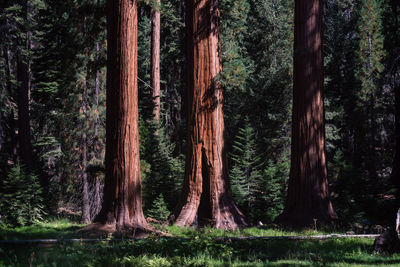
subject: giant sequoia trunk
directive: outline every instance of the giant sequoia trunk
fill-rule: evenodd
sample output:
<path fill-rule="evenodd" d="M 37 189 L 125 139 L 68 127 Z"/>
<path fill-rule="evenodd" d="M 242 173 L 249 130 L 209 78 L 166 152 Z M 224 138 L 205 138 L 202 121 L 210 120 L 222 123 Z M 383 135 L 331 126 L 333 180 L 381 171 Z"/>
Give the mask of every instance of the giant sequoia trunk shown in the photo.
<path fill-rule="evenodd" d="M 106 142 L 106 174 L 102 207 L 101 211 L 94 221 L 101 226 L 96 230 L 113 231 L 122 231 L 134 229 L 145 229 L 149 228 L 142 212 L 139 149 L 138 116 L 137 58 L 137 0 L 109 0 L 107 8 L 108 12 L 108 25 L 107 82 Z"/>
<path fill-rule="evenodd" d="M 151 83 L 153 90 L 152 96 L 153 96 L 155 106 L 153 111 L 154 117 L 157 122 L 160 122 L 160 10 L 159 12 L 160 6 L 160 0 L 156 0 L 157 8 L 153 8 L 152 15 L 152 26 L 151 49 L 152 56 L 151 63 Z"/>
<path fill-rule="evenodd" d="M 294 82 L 292 128 L 291 159 L 291 164 L 287 202 L 284 212 L 275 220 L 281 223 L 298 226 L 305 226 L 313 223 L 313 219 L 320 221 L 328 221 L 336 217 L 329 197 L 325 151 L 323 92 L 323 66 L 322 43 L 323 8 L 322 0 L 295 0 L 295 32 L 294 55 Z"/>
<path fill-rule="evenodd" d="M 181 199 L 175 212 L 177 226 L 187 226 L 193 224 L 197 217 L 199 225 L 206 224 L 225 229 L 235 229 L 239 226 L 246 224 L 244 216 L 233 202 L 228 175 L 224 137 L 224 124 L 222 106 L 222 88 L 216 78 L 221 69 L 219 35 L 219 14 L 217 0 L 186 0 L 187 56 L 187 81 L 188 129 L 185 177 Z"/>

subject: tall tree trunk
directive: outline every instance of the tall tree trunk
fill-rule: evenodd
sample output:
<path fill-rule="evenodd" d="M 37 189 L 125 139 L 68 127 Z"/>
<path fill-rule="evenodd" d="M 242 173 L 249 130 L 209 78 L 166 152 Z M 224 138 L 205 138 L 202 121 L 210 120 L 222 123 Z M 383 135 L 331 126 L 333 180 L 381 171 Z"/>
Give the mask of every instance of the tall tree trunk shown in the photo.
<path fill-rule="evenodd" d="M 93 202 L 91 208 L 91 220 L 97 216 L 101 209 L 101 202 L 102 198 L 101 193 L 101 184 L 99 175 L 96 175 L 95 179 L 94 190 Z"/>
<path fill-rule="evenodd" d="M 33 167 L 33 158 L 32 154 L 33 148 L 32 148 L 30 127 L 29 104 L 29 65 L 27 57 L 23 55 L 25 53 L 19 49 L 17 53 L 17 78 L 18 82 L 17 93 L 18 122 L 18 129 L 19 151 L 20 160 L 24 165 L 29 173 Z M 26 38 L 23 42 L 24 49 L 29 50 L 30 48 L 30 32 L 26 32 Z M 27 20 L 28 18 L 28 1 L 26 0 L 23 7 L 24 19 Z"/>
<path fill-rule="evenodd" d="M 83 119 L 81 124 L 82 134 L 82 147 L 81 151 L 82 155 L 81 179 L 82 185 L 82 216 L 81 221 L 86 224 L 90 222 L 90 211 L 89 190 L 87 168 L 87 163 L 88 161 L 87 157 L 88 151 L 88 143 L 86 131 L 87 107 L 88 102 L 87 83 L 87 72 L 84 78 L 83 77 L 82 98 L 81 107 L 84 119 Z M 84 16 L 82 26 L 83 38 L 86 39 L 86 16 Z"/>
<path fill-rule="evenodd" d="M 10 144 L 9 151 L 10 156 L 8 160 L 8 164 L 11 165 L 17 162 L 18 158 L 18 135 L 16 131 L 15 123 L 14 114 L 13 108 L 12 107 L 10 112 L 5 119 L 8 125 L 8 135 L 6 135 L 6 143 Z M 9 47 L 5 45 L 4 49 L 5 63 L 6 78 L 6 82 L 7 94 L 11 96 L 12 94 L 12 85 L 11 76 L 12 76 L 11 69 L 11 52 Z M 8 99 L 6 105 L 13 107 L 9 100 Z"/>
<path fill-rule="evenodd" d="M 138 113 L 137 61 L 137 0 L 108 0 L 107 5 L 108 14 L 107 29 L 108 48 L 107 57 L 107 101 L 106 124 L 106 173 L 102 209 L 94 221 L 102 225 L 99 230 L 113 231 L 117 230 L 122 231 L 134 229 L 150 229 L 143 215 L 142 206 L 139 151 Z"/>
<path fill-rule="evenodd" d="M 99 133 L 99 123 L 100 125 L 99 116 L 99 105 L 100 83 L 100 72 L 97 68 L 95 79 L 95 93 L 94 95 L 96 107 L 96 114 L 94 126 L 94 134 L 95 146 L 94 144 L 95 153 L 94 157 L 102 154 L 103 145 L 100 140 Z M 99 175 L 96 172 L 95 181 L 95 192 L 93 198 L 93 202 L 91 210 L 91 220 L 98 214 L 101 208 L 101 199 L 102 199 L 100 187 L 101 187 Z M 98 56 L 98 54 L 100 50 L 100 45 L 97 41 L 96 46 L 96 50 Z M 98 61 L 98 57 L 97 55 L 95 60 Z"/>
<path fill-rule="evenodd" d="M 161 6 L 160 0 L 156 0 L 157 5 L 152 11 L 152 25 L 151 48 L 152 57 L 151 62 L 151 85 L 153 89 L 152 95 L 155 107 L 153 111 L 154 117 L 157 122 L 160 122 L 160 108 L 161 110 L 160 103 L 160 10 Z"/>
<path fill-rule="evenodd" d="M 294 54 L 294 81 L 291 152 L 291 164 L 287 202 L 284 212 L 275 220 L 280 223 L 298 226 L 305 226 L 313 223 L 313 218 L 322 221 L 328 221 L 337 217 L 330 200 L 328 187 L 325 151 L 324 110 L 323 101 L 323 65 L 322 42 L 323 10 L 322 0 L 295 0 L 295 31 Z"/>
<path fill-rule="evenodd" d="M 395 84 L 395 89 L 394 87 L 395 93 L 395 154 L 393 162 L 392 180 L 399 186 L 400 186 L 400 84 L 396 84 L 396 81 Z"/>
<path fill-rule="evenodd" d="M 224 136 L 224 123 L 222 105 L 222 87 L 216 79 L 221 70 L 219 32 L 219 13 L 217 0 L 186 0 L 187 56 L 187 70 L 188 124 L 187 147 L 185 177 L 181 199 L 174 213 L 177 225 L 184 226 L 191 225 L 195 220 L 197 214 L 199 224 L 206 224 L 225 229 L 235 229 L 239 226 L 246 224 L 245 218 L 233 201 L 228 174 Z"/>
<path fill-rule="evenodd" d="M 32 170 L 33 166 L 32 148 L 30 126 L 29 107 L 29 88 L 27 64 L 23 62 L 22 56 L 18 54 L 17 73 L 17 78 L 19 83 L 18 88 L 18 99 L 17 103 L 18 111 L 18 130 L 19 150 L 19 154 L 21 162 L 26 168 L 29 173 Z"/>
<path fill-rule="evenodd" d="M 82 167 L 81 171 L 82 189 L 82 223 L 90 223 L 90 209 L 88 181 L 87 168 L 87 150 L 88 148 L 85 121 L 83 121 L 82 126 L 83 133 L 82 138 Z M 84 118 L 87 118 L 87 85 L 86 78 L 85 76 L 84 81 L 82 95 L 82 104 L 81 106 Z"/>

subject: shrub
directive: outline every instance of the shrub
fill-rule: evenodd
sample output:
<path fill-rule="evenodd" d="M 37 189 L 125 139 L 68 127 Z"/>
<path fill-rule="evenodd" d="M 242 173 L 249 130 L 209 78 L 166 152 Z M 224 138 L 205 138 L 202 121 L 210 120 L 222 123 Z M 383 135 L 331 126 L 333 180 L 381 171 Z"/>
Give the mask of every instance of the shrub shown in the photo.
<path fill-rule="evenodd" d="M 26 225 L 42 219 L 43 211 L 41 191 L 37 176 L 31 173 L 26 173 L 22 165 L 18 164 L 11 168 L 11 169 L 6 177 L 1 180 L 3 180 L 0 192 L 0 209 L 1 223 L 13 227 Z"/>

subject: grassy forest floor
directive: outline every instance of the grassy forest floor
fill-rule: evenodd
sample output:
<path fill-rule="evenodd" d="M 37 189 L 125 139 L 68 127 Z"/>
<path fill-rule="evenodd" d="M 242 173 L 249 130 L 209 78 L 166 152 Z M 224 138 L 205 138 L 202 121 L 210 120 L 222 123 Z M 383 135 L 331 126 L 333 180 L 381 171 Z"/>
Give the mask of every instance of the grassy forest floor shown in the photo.
<path fill-rule="evenodd" d="M 0 266 L 400 266 L 400 254 L 388 255 L 371 255 L 373 239 L 359 238 L 354 238 L 319 240 L 267 240 L 258 239 L 244 240 L 216 240 L 217 237 L 302 235 L 318 235 L 328 233 L 323 231 L 308 230 L 299 232 L 270 227 L 266 227 L 262 229 L 250 228 L 232 232 L 205 228 L 196 230 L 189 228 L 169 227 L 162 229 L 179 238 L 162 238 L 153 236 L 137 241 L 116 241 L 112 240 L 94 243 L 70 243 L 62 242 L 52 245 L 0 245 Z M 0 239 L 5 240 L 40 239 L 59 239 L 80 238 L 78 231 L 85 225 L 73 223 L 66 220 L 58 220 L 52 222 L 36 224 L 28 227 L 14 228 L 0 228 Z"/>

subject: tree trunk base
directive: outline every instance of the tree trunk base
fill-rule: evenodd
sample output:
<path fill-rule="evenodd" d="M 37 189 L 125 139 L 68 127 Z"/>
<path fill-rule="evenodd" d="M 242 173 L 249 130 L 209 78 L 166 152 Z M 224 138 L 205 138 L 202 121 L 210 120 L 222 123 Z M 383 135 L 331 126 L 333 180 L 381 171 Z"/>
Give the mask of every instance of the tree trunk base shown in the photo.
<path fill-rule="evenodd" d="M 186 205 L 181 208 L 179 212 L 171 214 L 167 220 L 166 224 L 174 224 L 181 227 L 189 227 L 195 225 L 199 227 L 211 227 L 219 229 L 228 230 L 234 230 L 238 229 L 242 227 L 247 227 L 248 225 L 247 220 L 231 199 L 230 203 L 224 206 L 216 211 L 214 210 L 213 214 L 207 214 L 211 216 L 203 216 L 204 214 L 199 211 L 199 207 L 196 209 L 192 209 L 194 205 Z"/>
<path fill-rule="evenodd" d="M 151 234 L 165 235 L 165 233 L 157 230 L 150 226 L 143 227 L 143 226 L 126 225 L 122 226 L 117 226 L 117 224 L 106 224 L 95 222 L 78 231 L 84 236 L 87 237 L 94 237 L 98 238 L 103 237 L 108 237 L 111 235 L 115 237 L 141 238 L 145 238 Z"/>

